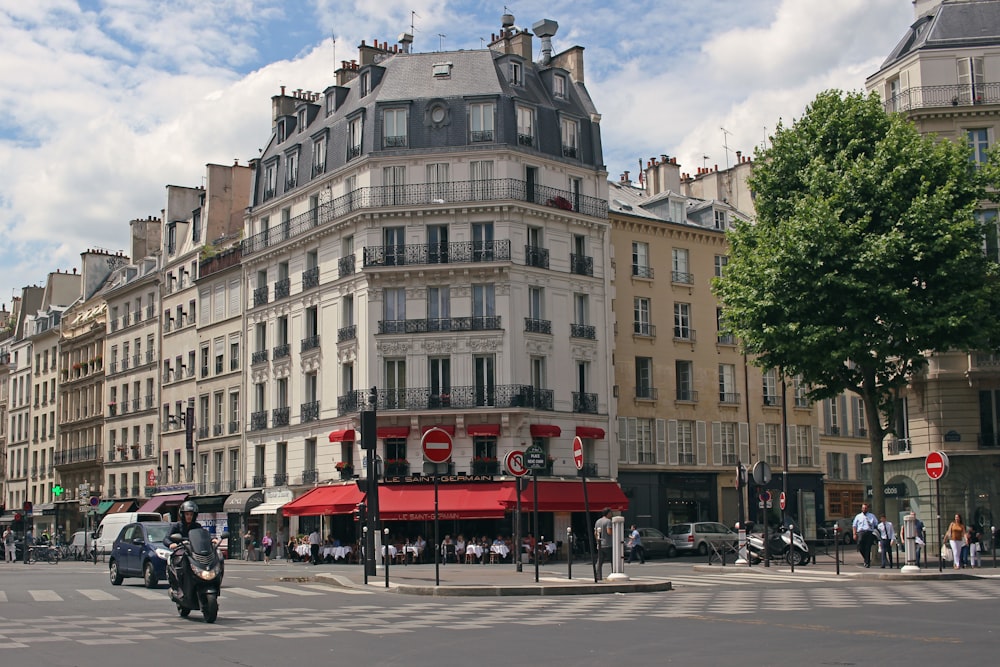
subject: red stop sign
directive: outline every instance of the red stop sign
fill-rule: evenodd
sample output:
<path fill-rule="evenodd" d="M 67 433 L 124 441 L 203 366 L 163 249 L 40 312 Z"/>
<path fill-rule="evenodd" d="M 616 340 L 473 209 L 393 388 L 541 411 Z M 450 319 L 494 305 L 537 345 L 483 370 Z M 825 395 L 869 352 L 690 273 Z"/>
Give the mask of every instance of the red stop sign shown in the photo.
<path fill-rule="evenodd" d="M 949 465 L 948 457 L 944 452 L 936 451 L 932 451 L 927 456 L 925 460 L 925 470 L 928 476 L 932 480 L 940 480 L 947 474 Z"/>
<path fill-rule="evenodd" d="M 436 427 L 428 430 L 422 436 L 421 443 L 424 456 L 428 461 L 436 464 L 448 462 L 451 458 L 452 454 L 453 444 L 451 436 L 447 432 L 442 429 Z"/>
<path fill-rule="evenodd" d="M 584 460 L 583 444 L 581 438 L 578 436 L 573 439 L 573 452 L 574 462 L 578 470 L 581 470 L 583 466 Z"/>

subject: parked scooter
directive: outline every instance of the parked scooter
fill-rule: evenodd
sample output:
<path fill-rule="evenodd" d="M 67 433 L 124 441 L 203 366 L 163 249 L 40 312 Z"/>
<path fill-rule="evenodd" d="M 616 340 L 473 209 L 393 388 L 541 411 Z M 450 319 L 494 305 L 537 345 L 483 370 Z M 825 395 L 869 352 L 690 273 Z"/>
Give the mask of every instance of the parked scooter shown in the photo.
<path fill-rule="evenodd" d="M 197 528 L 190 531 L 187 540 L 177 533 L 170 536 L 171 541 L 180 545 L 168 559 L 169 580 L 177 583 L 177 588 L 170 589 L 170 598 L 176 605 L 180 617 L 187 617 L 192 610 L 201 610 L 205 621 L 214 624 L 218 614 L 218 602 L 224 571 L 224 561 L 218 550 L 217 543 L 205 528 Z M 228 538 L 228 533 L 223 533 L 218 540 Z"/>
<path fill-rule="evenodd" d="M 768 531 L 768 547 L 771 560 L 785 560 L 789 563 L 797 566 L 808 564 L 811 558 L 808 545 L 801 535 L 786 528 L 777 531 Z M 751 533 L 746 536 L 749 555 L 752 564 L 758 564 L 764 560 L 764 541 L 761 533 Z"/>

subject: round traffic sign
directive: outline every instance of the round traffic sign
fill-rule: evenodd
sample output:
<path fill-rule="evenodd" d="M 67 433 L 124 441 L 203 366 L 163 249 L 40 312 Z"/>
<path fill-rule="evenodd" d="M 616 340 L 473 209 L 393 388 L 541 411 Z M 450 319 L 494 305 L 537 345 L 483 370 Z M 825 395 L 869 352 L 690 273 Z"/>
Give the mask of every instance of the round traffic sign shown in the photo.
<path fill-rule="evenodd" d="M 514 450 L 507 453 L 504 458 L 504 468 L 512 475 L 518 477 L 524 476 L 528 473 L 528 469 L 525 464 L 524 456 L 524 452 L 520 450 Z"/>
<path fill-rule="evenodd" d="M 779 503 L 780 509 L 784 510 L 786 507 L 786 496 L 785 492 L 781 492 L 779 496 Z"/>
<path fill-rule="evenodd" d="M 940 480 L 947 474 L 949 467 L 949 462 L 948 457 L 944 452 L 938 451 L 932 451 L 927 456 L 925 460 L 925 470 L 928 476 L 932 480 Z"/>
<path fill-rule="evenodd" d="M 573 439 L 573 452 L 574 462 L 578 470 L 582 470 L 584 461 L 584 456 L 582 439 L 578 436 Z"/>
<path fill-rule="evenodd" d="M 421 439 L 421 444 L 424 456 L 428 461 L 436 464 L 448 462 L 451 458 L 452 454 L 453 444 L 451 435 L 446 431 L 437 427 L 426 430 Z"/>
<path fill-rule="evenodd" d="M 759 461 L 753 466 L 752 475 L 757 485 L 764 485 L 770 482 L 772 475 L 770 467 L 768 463 L 764 461 Z"/>
<path fill-rule="evenodd" d="M 98 496 L 91 496 L 89 500 L 89 504 L 93 507 L 95 507 L 100 504 L 100 497 Z"/>

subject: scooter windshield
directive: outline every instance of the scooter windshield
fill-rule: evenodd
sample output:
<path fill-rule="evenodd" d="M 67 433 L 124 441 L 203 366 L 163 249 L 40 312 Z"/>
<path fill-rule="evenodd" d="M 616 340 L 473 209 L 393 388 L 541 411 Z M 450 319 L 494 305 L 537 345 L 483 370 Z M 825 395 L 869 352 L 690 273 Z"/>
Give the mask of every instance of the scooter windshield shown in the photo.
<path fill-rule="evenodd" d="M 188 537 L 191 548 L 194 553 L 201 555 L 207 555 L 211 553 L 213 547 L 211 534 L 205 528 L 199 528 L 190 530 Z"/>

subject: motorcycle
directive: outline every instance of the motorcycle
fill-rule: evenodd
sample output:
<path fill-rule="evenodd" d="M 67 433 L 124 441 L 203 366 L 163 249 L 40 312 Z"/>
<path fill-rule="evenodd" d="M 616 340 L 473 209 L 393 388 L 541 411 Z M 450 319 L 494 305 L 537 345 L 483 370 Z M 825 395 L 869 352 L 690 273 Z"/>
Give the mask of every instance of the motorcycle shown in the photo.
<path fill-rule="evenodd" d="M 218 543 L 205 528 L 197 528 L 190 531 L 187 539 L 176 533 L 170 536 L 171 541 L 180 545 L 171 555 L 168 561 L 168 572 L 171 583 L 170 598 L 176 605 L 180 617 L 187 617 L 192 610 L 201 610 L 205 621 L 214 624 L 218 614 L 218 600 L 224 573 L 224 561 L 218 550 Z M 223 533 L 218 542 L 228 537 L 228 533 Z"/>
<path fill-rule="evenodd" d="M 802 536 L 787 529 L 779 531 L 768 531 L 768 547 L 770 558 L 774 560 L 782 559 L 796 566 L 808 564 L 811 557 L 808 545 Z M 750 559 L 752 564 L 758 564 L 764 560 L 764 542 L 762 533 L 749 533 L 747 537 L 747 545 Z"/>

